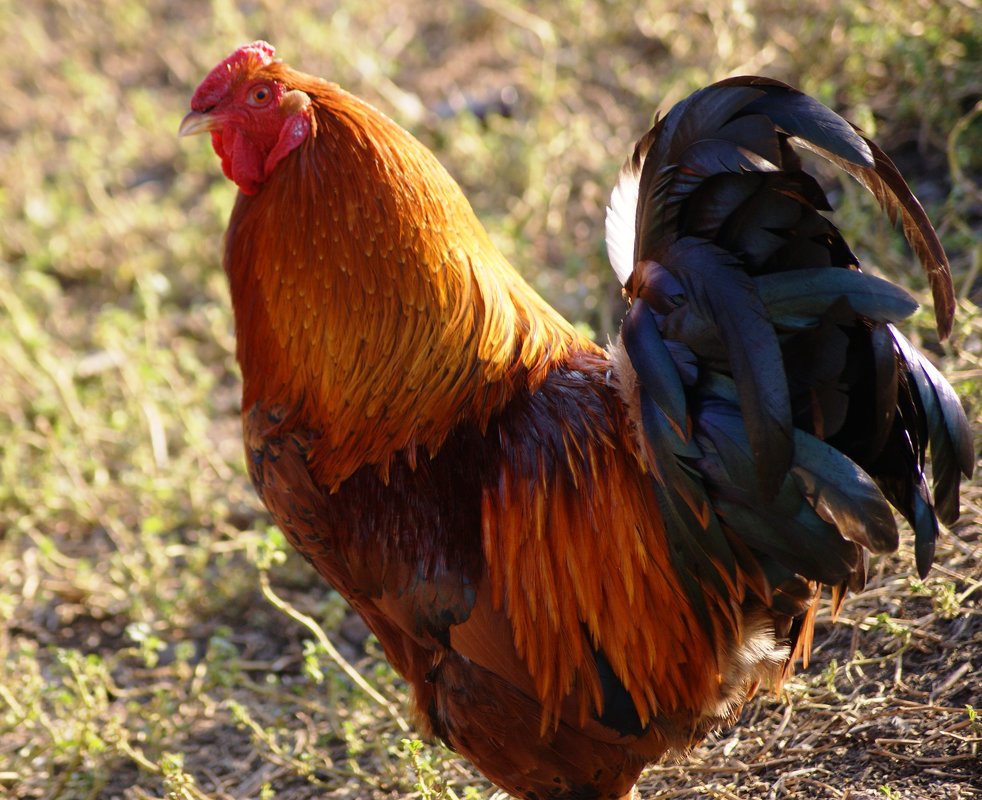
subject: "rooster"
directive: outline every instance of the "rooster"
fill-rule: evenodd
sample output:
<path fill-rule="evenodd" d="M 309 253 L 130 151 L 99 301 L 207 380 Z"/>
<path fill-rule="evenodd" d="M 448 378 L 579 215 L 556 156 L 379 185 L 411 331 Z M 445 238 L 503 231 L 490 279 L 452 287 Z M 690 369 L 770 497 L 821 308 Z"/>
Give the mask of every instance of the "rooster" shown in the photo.
<path fill-rule="evenodd" d="M 911 524 L 919 574 L 930 568 L 939 524 L 957 519 L 959 483 L 974 467 L 970 432 L 957 396 L 932 364 L 893 326 L 917 306 L 904 290 L 860 271 L 857 259 L 827 216 L 828 199 L 798 158 L 798 147 L 816 152 L 858 179 L 901 226 L 930 279 L 940 336 L 949 334 L 955 305 L 947 260 L 929 219 L 888 157 L 842 118 L 790 86 L 766 78 L 736 77 L 700 90 L 676 106 L 638 142 L 613 191 L 607 221 L 608 251 L 629 303 L 619 337 L 607 352 L 579 333 L 531 289 L 494 246 L 460 190 L 431 152 L 383 114 L 337 86 L 287 67 L 265 41 L 242 46 L 212 70 L 196 90 L 179 134 L 209 132 L 225 175 L 239 187 L 224 252 L 242 373 L 244 438 L 250 480 L 289 541 L 365 620 L 393 665 L 408 681 L 419 727 L 471 760 L 495 785 L 524 800 L 629 798 L 646 763 L 681 756 L 708 734 L 733 720 L 761 683 L 776 685 L 810 646 L 818 596 L 826 585 L 837 609 L 846 591 L 864 586 L 868 553 L 887 553 L 899 546 L 894 509 Z M 930 448 L 933 486 L 923 471 Z"/>

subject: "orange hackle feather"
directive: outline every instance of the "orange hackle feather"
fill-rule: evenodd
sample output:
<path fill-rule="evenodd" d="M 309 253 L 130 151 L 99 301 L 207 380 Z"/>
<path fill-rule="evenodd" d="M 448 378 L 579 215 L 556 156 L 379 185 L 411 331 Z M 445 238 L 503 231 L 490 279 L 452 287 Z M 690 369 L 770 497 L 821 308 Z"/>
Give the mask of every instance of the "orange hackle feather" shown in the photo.
<path fill-rule="evenodd" d="M 382 468 L 397 451 L 436 451 L 455 424 L 465 417 L 485 422 L 505 403 L 519 381 L 534 388 L 550 368 L 575 349 L 596 350 L 527 286 L 493 245 L 457 187 L 431 153 L 390 120 L 336 86 L 302 75 L 275 61 L 258 73 L 309 94 L 313 101 L 313 129 L 310 138 L 292 155 L 288 167 L 274 172 L 259 197 L 240 196 L 232 218 L 226 262 L 235 306 L 239 356 L 245 380 L 244 408 L 259 400 L 291 408 L 305 420 L 324 423 L 323 436 L 312 455 L 318 479 L 333 490 L 365 462 Z"/>

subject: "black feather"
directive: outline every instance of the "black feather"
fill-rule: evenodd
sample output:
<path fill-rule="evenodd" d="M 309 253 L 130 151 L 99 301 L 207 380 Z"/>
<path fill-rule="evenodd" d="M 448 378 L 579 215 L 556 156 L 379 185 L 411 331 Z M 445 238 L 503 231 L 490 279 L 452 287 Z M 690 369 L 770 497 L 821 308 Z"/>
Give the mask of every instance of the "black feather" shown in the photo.
<path fill-rule="evenodd" d="M 923 407 L 931 449 L 935 505 L 940 519 L 947 524 L 952 524 L 959 516 L 958 499 L 961 475 L 971 476 L 975 464 L 971 433 L 959 399 L 945 379 L 927 359 L 914 348 L 906 338 L 891 326 L 892 334 Z"/>
<path fill-rule="evenodd" d="M 774 322 L 779 325 L 784 317 L 810 319 L 815 321 L 838 300 L 845 299 L 854 313 L 879 322 L 895 321 L 909 317 L 917 308 L 917 304 L 906 291 L 882 279 L 853 270 L 826 269 L 802 269 L 789 273 L 771 273 L 754 278 L 758 293 Z"/>
<path fill-rule="evenodd" d="M 682 283 L 688 303 L 699 317 L 715 325 L 718 337 L 725 345 L 730 369 L 734 377 L 755 459 L 755 471 L 765 494 L 774 494 L 791 462 L 791 410 L 782 358 L 776 333 L 751 278 L 731 254 L 706 241 L 687 237 L 671 244 L 660 256 L 665 266 Z"/>

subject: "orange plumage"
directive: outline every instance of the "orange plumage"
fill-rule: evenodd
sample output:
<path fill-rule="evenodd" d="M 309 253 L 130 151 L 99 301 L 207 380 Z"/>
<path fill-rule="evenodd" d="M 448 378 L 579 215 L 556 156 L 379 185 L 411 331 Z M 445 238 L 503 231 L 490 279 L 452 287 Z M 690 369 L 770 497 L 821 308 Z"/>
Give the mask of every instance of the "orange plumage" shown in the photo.
<path fill-rule="evenodd" d="M 248 464 L 257 491 L 291 542 L 361 615 L 413 689 L 418 725 L 467 756 L 496 784 L 527 799 L 627 797 L 645 763 L 685 750 L 736 714 L 761 681 L 779 681 L 795 650 L 807 650 L 818 586 L 831 585 L 836 597 L 865 580 L 865 549 L 881 552 L 897 546 L 891 504 L 913 522 L 921 571 L 930 564 L 938 517 L 955 519 L 959 476 L 972 470 L 967 423 L 949 386 L 889 323 L 914 308 L 902 290 L 861 274 L 851 252 L 823 215 L 825 196 L 797 162 L 792 136 L 857 176 L 897 216 L 931 277 L 941 330 L 947 332 L 953 309 L 947 264 L 930 224 L 888 158 L 827 109 L 773 80 L 732 79 L 685 100 L 640 141 L 612 198 L 607 241 L 632 301 L 619 344 L 608 353 L 577 333 L 522 280 L 492 244 L 456 184 L 423 146 L 385 116 L 337 87 L 284 66 L 264 42 L 233 52 L 198 88 L 181 133 L 210 131 L 224 170 L 242 189 L 230 220 L 225 257 L 236 321 Z M 929 441 L 936 479 L 933 505 L 921 470 Z"/>

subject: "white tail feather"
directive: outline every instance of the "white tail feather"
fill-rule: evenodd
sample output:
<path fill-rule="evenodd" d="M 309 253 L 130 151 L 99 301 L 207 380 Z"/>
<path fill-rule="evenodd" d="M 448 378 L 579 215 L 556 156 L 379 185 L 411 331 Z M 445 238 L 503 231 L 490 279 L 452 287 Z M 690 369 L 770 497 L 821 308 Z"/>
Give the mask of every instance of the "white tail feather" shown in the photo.
<path fill-rule="evenodd" d="M 628 162 L 621 170 L 617 182 L 612 191 L 606 215 L 606 243 L 609 260 L 622 285 L 628 280 L 634 270 L 634 256 L 636 228 L 636 217 L 641 169 Z"/>

